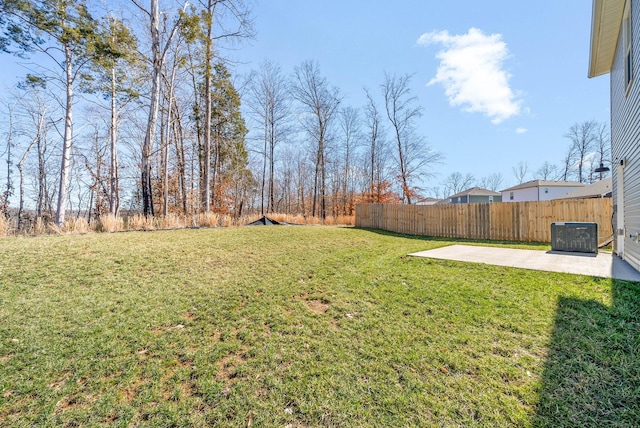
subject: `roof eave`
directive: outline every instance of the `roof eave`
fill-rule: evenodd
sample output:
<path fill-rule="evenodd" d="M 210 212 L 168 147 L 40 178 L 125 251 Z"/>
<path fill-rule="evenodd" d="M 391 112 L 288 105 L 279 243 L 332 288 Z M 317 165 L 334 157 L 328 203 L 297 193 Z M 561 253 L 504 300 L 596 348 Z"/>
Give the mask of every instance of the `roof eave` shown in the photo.
<path fill-rule="evenodd" d="M 596 77 L 610 72 L 612 67 L 617 42 L 622 20 L 624 10 L 625 0 L 593 0 L 589 69 L 588 76 L 590 78 Z"/>

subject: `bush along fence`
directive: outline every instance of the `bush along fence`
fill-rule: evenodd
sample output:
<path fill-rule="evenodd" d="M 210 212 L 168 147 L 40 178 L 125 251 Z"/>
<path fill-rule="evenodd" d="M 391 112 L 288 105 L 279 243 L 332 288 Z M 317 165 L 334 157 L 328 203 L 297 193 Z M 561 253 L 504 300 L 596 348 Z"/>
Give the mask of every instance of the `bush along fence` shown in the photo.
<path fill-rule="evenodd" d="M 612 222 L 612 198 L 597 198 L 595 199 L 579 199 L 509 203 L 454 204 L 422 205 L 375 204 L 359 204 L 356 208 L 356 227 L 377 229 L 405 234 L 451 238 L 531 242 L 551 242 L 551 222 L 594 222 L 598 224 L 598 243 L 605 243 L 613 236 Z"/>

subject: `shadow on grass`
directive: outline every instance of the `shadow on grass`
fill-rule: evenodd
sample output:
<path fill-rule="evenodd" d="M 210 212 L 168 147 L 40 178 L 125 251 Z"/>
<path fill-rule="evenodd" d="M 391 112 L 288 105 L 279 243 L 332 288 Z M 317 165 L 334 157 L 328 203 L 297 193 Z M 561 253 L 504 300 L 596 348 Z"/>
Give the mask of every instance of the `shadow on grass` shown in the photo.
<path fill-rule="evenodd" d="M 540 398 L 532 425 L 537 427 L 640 427 L 640 283 L 611 280 L 613 305 L 607 306 L 595 301 L 564 297 L 559 299 L 549 353 L 543 375 Z"/>
<path fill-rule="evenodd" d="M 350 227 L 350 229 L 357 230 L 361 230 L 370 232 L 385 236 L 399 237 L 409 239 L 431 242 L 449 242 L 453 244 L 467 244 L 490 245 L 497 245 L 513 247 L 530 247 L 544 249 L 550 248 L 550 243 L 534 242 L 506 241 L 496 240 L 484 240 L 465 238 L 454 238 L 430 236 L 404 234 L 380 229 L 364 228 L 355 226 L 357 227 Z"/>

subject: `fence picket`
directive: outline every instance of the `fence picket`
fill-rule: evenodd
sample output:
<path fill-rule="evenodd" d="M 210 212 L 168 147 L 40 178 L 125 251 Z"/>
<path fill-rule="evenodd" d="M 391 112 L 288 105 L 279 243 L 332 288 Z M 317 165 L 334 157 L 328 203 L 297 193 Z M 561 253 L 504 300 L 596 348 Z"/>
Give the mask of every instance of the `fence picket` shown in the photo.
<path fill-rule="evenodd" d="M 441 237 L 534 242 L 551 242 L 550 228 L 551 222 L 596 222 L 598 226 L 599 243 L 613 235 L 611 222 L 612 210 L 612 200 L 608 198 L 575 200 L 560 200 L 533 202 L 477 204 L 450 204 L 423 206 L 419 205 L 379 204 L 357 204 L 356 209 L 356 227 L 379 229 L 406 234 Z"/>

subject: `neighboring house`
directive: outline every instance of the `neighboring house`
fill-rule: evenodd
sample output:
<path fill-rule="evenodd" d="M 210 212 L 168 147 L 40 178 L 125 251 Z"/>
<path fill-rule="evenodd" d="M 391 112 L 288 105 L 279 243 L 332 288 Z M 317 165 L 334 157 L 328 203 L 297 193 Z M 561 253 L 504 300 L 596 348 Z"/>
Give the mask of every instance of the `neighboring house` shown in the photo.
<path fill-rule="evenodd" d="M 640 271 L 640 121 L 638 117 L 640 110 L 640 82 L 635 82 L 640 75 L 638 69 L 640 57 L 640 0 L 593 0 L 589 71 L 589 78 L 610 73 L 612 174 L 612 189 L 614 213 L 613 218 L 613 228 L 615 232 L 614 252 Z"/>
<path fill-rule="evenodd" d="M 416 203 L 416 205 L 434 205 L 443 200 L 435 198 L 430 197 L 426 197 L 426 198 L 419 199 Z"/>
<path fill-rule="evenodd" d="M 612 198 L 612 181 L 611 177 L 609 177 L 594 183 L 587 185 L 568 194 L 558 199 L 576 199 L 599 198 Z"/>
<path fill-rule="evenodd" d="M 533 180 L 502 190 L 501 189 L 502 201 L 505 202 L 546 201 L 560 198 L 577 189 L 585 186 L 582 183 L 570 181 L 559 181 Z"/>
<path fill-rule="evenodd" d="M 478 187 L 471 188 L 448 197 L 449 202 L 454 204 L 459 203 L 480 203 L 501 202 L 501 194 L 497 192 L 490 191 L 490 190 Z"/>

